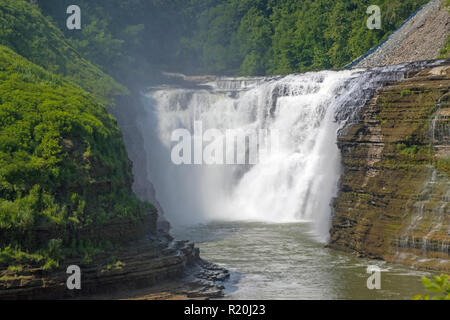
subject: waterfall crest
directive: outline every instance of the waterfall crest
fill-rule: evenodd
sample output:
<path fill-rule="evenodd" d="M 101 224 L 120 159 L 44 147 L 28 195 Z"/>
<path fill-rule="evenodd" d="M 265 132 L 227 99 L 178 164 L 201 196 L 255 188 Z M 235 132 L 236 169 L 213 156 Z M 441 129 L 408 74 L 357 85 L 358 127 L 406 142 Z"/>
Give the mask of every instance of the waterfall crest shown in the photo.
<path fill-rule="evenodd" d="M 149 160 L 147 172 L 156 189 L 156 194 L 171 224 L 192 224 L 220 220 L 244 220 L 282 223 L 287 222 L 310 221 L 314 227 L 315 234 L 323 241 L 327 241 L 330 224 L 331 201 L 336 194 L 338 180 L 340 176 L 340 154 L 336 144 L 338 131 L 355 118 L 358 110 L 370 97 L 381 81 L 397 80 L 403 76 L 402 67 L 369 70 L 355 70 L 314 72 L 283 77 L 248 79 L 236 79 L 228 78 L 207 83 L 198 88 L 162 87 L 150 89 L 143 97 L 146 102 L 145 116 L 139 119 L 139 126 L 145 142 L 144 150 Z M 279 147 L 276 152 L 265 155 L 263 161 L 253 165 L 176 165 L 171 162 L 172 131 L 183 128 L 193 133 L 195 121 L 201 121 L 204 129 L 216 129 L 221 132 L 237 130 L 244 132 L 261 129 L 275 130 L 279 131 Z"/>

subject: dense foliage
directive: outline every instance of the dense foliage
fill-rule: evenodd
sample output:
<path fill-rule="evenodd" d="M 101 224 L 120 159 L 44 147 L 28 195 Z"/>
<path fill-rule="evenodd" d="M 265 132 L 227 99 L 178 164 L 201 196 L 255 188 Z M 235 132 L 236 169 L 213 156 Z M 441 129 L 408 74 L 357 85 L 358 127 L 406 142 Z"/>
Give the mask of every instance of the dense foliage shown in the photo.
<path fill-rule="evenodd" d="M 151 206 L 138 200 L 131 190 L 132 180 L 131 165 L 125 149 L 121 133 L 114 118 L 108 113 L 103 102 L 111 104 L 113 95 L 124 94 L 126 90 L 98 68 L 85 60 L 65 40 L 63 34 L 25 1 L 19 0 L 0 0 L 0 234 L 0 265 L 12 265 L 16 268 L 21 268 L 20 264 L 40 265 L 49 268 L 57 266 L 59 260 L 67 256 L 88 256 L 106 245 L 88 237 L 80 237 L 113 220 L 120 219 L 133 220 L 155 210 Z"/>
<path fill-rule="evenodd" d="M 100 69 L 81 57 L 80 53 L 74 50 L 64 37 L 63 33 L 43 16 L 38 9 L 30 5 L 24 0 L 0 0 L 0 44 L 8 47 L 27 59 L 53 73 L 65 76 L 101 100 L 110 103 L 113 96 L 125 93 L 126 89 L 115 82 L 112 78 L 101 71 Z"/>
<path fill-rule="evenodd" d="M 415 10 L 428 1 L 422 0 L 403 1 L 397 0 L 379 0 L 375 1 L 357 0 L 334 1 L 320 0 L 226 0 L 219 3 L 213 7 L 203 11 L 196 17 L 192 35 L 183 39 L 184 49 L 187 55 L 202 57 L 197 65 L 206 72 L 221 73 L 236 73 L 244 75 L 273 74 L 282 74 L 302 71 L 342 67 L 368 50 L 394 30 Z M 368 15 L 366 11 L 369 5 L 380 5 L 382 17 L 382 30 L 369 30 L 366 25 Z"/>
<path fill-rule="evenodd" d="M 41 220 L 47 223 L 60 223 L 69 220 L 76 224 L 84 224 L 111 216 L 128 214 L 127 208 L 115 207 L 121 200 L 128 201 L 132 179 L 129 163 L 119 130 L 113 117 L 107 113 L 106 109 L 87 93 L 60 77 L 54 75 L 32 64 L 5 47 L 0 46 L 0 229 L 11 229 L 15 226 L 25 230 Z"/>
<path fill-rule="evenodd" d="M 123 83 L 131 84 L 138 83 L 141 78 L 146 82 L 150 78 L 149 74 L 156 75 L 160 69 L 176 63 L 177 48 L 184 24 L 182 20 L 182 12 L 186 1 L 182 0 L 94 0 L 38 0 L 38 6 L 45 15 L 59 27 L 74 48 L 90 61 L 94 63 Z M 66 20 L 68 16 L 66 12 L 67 6 L 75 4 L 81 7 L 82 25 L 82 30 L 68 30 L 66 26 Z"/>
<path fill-rule="evenodd" d="M 145 64 L 178 72 L 241 75 L 283 74 L 301 71 L 342 67 L 368 50 L 394 30 L 411 14 L 428 0 L 421 0 L 203 0 L 172 0 L 168 1 L 148 0 L 88 0 L 68 1 L 40 0 L 39 4 L 45 13 L 49 14 L 71 40 L 74 46 L 93 61 L 108 70 L 114 70 L 122 75 L 125 70 L 142 71 Z M 65 27 L 65 7 L 76 2 L 81 7 L 83 15 L 83 29 L 79 32 L 68 31 Z M 369 5 L 380 5 L 382 17 L 382 30 L 369 30 L 365 24 L 369 16 L 366 12 Z"/>

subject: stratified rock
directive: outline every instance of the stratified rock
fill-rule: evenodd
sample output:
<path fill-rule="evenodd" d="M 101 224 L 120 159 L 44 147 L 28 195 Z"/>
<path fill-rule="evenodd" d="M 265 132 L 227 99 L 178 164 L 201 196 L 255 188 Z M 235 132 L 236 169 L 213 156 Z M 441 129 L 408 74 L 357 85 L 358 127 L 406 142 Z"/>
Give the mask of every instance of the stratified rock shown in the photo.
<path fill-rule="evenodd" d="M 97 239 L 116 241 L 117 245 L 101 254 L 97 254 L 89 264 L 80 259 L 70 259 L 60 262 L 60 267 L 55 270 L 47 271 L 41 267 L 25 266 L 21 271 L 9 270 L 7 265 L 0 265 L 0 300 L 33 299 L 65 299 L 97 297 L 104 299 L 125 297 L 125 294 L 139 289 L 150 288 L 155 285 L 163 285 L 165 281 L 171 280 L 179 283 L 179 287 L 189 289 L 190 294 L 205 298 L 220 296 L 223 288 L 221 284 L 228 276 L 228 271 L 202 260 L 199 256 L 199 250 L 190 241 L 175 241 L 170 235 L 159 232 L 149 233 L 148 230 L 155 230 L 155 217 L 151 216 L 133 224 L 125 221 L 111 223 L 96 231 L 80 234 L 80 238 Z M 81 269 L 81 290 L 69 290 L 65 284 L 69 276 L 66 272 L 69 265 L 78 265 Z M 121 238 L 121 242 L 117 242 L 117 238 Z"/>
<path fill-rule="evenodd" d="M 448 59 L 443 65 L 423 70 L 411 70 L 405 79 L 379 89 L 374 97 L 360 112 L 360 120 L 342 131 L 338 139 L 338 143 L 343 159 L 343 173 L 340 183 L 340 191 L 333 205 L 333 212 L 330 247 L 355 252 L 360 255 L 413 265 L 417 267 L 446 271 L 450 270 L 449 250 L 450 238 L 450 96 L 450 62 Z"/>

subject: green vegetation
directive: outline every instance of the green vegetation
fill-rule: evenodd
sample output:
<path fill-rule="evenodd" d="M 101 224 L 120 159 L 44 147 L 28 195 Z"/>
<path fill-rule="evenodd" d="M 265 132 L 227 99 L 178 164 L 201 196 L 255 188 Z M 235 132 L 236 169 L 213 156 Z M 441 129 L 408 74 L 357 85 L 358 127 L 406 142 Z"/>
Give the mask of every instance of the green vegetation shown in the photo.
<path fill-rule="evenodd" d="M 450 177 L 450 157 L 445 157 L 447 158 L 438 158 L 435 165 L 437 169 L 448 177 Z"/>
<path fill-rule="evenodd" d="M 16 248 L 12 248 L 11 246 L 7 246 L 0 250 L 0 264 L 11 265 L 12 263 L 33 264 L 39 263 L 45 258 L 39 253 L 30 254 L 21 250 Z M 18 267 L 16 264 L 12 269 L 18 270 L 22 266 Z"/>
<path fill-rule="evenodd" d="M 114 270 L 119 270 L 123 268 L 126 264 L 119 260 L 114 256 L 112 257 L 111 258 L 111 263 L 108 263 L 105 267 L 101 272 L 108 272 Z"/>
<path fill-rule="evenodd" d="M 14 261 L 29 263 L 43 263 L 44 269 L 54 268 L 64 255 L 59 253 L 58 248 L 69 245 L 75 238 L 78 231 L 92 228 L 118 217 L 136 218 L 151 210 L 149 205 L 140 202 L 131 192 L 132 174 L 120 132 L 114 119 L 99 102 L 87 93 L 63 78 L 50 73 L 26 60 L 4 46 L 0 46 L 0 249 L 0 263 L 10 264 Z"/>
<path fill-rule="evenodd" d="M 397 145 L 397 151 L 401 154 L 407 156 L 414 156 L 419 150 L 421 148 L 417 145 L 407 146 L 406 144 L 402 143 L 398 144 Z"/>
<path fill-rule="evenodd" d="M 63 259 L 76 257 L 89 264 L 94 256 L 112 246 L 106 241 L 92 237 L 93 233 L 104 225 L 117 219 L 135 220 L 156 210 L 150 204 L 141 202 L 131 191 L 132 178 L 131 167 L 116 120 L 107 112 L 105 106 L 112 106 L 114 97 L 126 94 L 127 90 L 98 68 L 83 58 L 65 38 L 62 32 L 43 16 L 40 9 L 23 0 L 0 0 L 0 107 L 0 265 L 8 266 L 10 271 L 19 272 L 25 265 L 38 266 L 45 270 L 57 268 Z"/>
<path fill-rule="evenodd" d="M 65 27 L 64 10 L 73 1 L 61 0 L 56 5 L 54 0 L 40 0 L 39 5 L 45 14 L 51 16 L 78 51 L 106 70 L 114 70 L 113 75 L 123 80 L 132 69 L 134 78 L 157 68 L 194 74 L 208 73 L 234 75 L 255 75 L 284 74 L 303 71 L 342 67 L 377 44 L 400 25 L 407 17 L 428 0 L 341 0 L 337 1 L 317 0 L 176 0 L 169 1 L 147 0 L 95 0 L 77 0 L 83 12 L 83 29 L 79 32 L 68 31 Z M 365 26 L 369 15 L 365 12 L 370 5 L 379 5 L 382 13 L 382 30 L 370 30 Z"/>
<path fill-rule="evenodd" d="M 450 35 L 447 39 L 447 41 L 443 49 L 441 49 L 440 54 L 438 57 L 440 59 L 445 59 L 450 57 Z"/>
<path fill-rule="evenodd" d="M 420 155 L 424 156 L 426 159 L 430 153 L 430 146 L 424 145 L 407 144 L 403 143 L 400 143 L 396 145 L 397 152 L 402 155 L 411 159 L 413 159 Z"/>
<path fill-rule="evenodd" d="M 412 94 L 410 90 L 405 89 L 401 91 L 401 95 L 402 97 L 405 96 L 410 96 Z"/>
<path fill-rule="evenodd" d="M 434 294 L 431 298 L 429 294 L 421 295 L 416 295 L 412 300 L 450 300 L 450 285 L 448 281 L 449 277 L 448 275 L 441 275 L 440 277 L 436 277 L 432 280 L 422 276 L 422 281 L 424 285 L 427 292 Z"/>
<path fill-rule="evenodd" d="M 176 61 L 178 41 L 185 25 L 183 20 L 182 11 L 187 5 L 186 0 L 172 0 L 168 1 L 152 0 L 79 0 L 75 2 L 70 0 L 39 0 L 38 5 L 43 14 L 57 26 L 66 37 L 67 42 L 89 61 L 99 66 L 104 71 L 112 75 L 122 83 L 135 84 L 145 80 L 147 86 L 150 79 L 161 69 L 167 69 L 169 65 L 178 66 L 180 61 Z M 68 6 L 74 4 L 79 5 L 82 11 L 82 31 L 69 31 L 66 26 L 66 10 Z"/>
<path fill-rule="evenodd" d="M 448 58 L 450 57 L 450 34 L 448 37 L 445 45 L 444 48 L 441 49 L 440 54 L 438 57 L 439 59 L 443 59 Z M 450 0 L 446 0 L 445 4 L 446 8 L 447 6 L 450 14 Z"/>
<path fill-rule="evenodd" d="M 109 76 L 86 60 L 82 58 L 80 54 L 71 47 L 61 31 L 47 20 L 40 12 L 39 10 L 23 0 L 0 0 L 0 44 L 10 48 L 30 61 L 44 68 L 51 73 L 64 76 L 68 79 L 77 84 L 103 102 L 111 104 L 113 97 L 127 92 L 125 88 L 117 83 Z"/>

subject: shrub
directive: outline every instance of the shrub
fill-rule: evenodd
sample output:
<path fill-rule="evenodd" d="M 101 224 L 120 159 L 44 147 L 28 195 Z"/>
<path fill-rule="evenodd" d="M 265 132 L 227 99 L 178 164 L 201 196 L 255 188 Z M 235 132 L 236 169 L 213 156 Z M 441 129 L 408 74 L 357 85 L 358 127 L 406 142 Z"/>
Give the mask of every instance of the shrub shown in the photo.
<path fill-rule="evenodd" d="M 450 285 L 448 280 L 450 276 L 446 275 L 441 275 L 440 277 L 436 277 L 432 280 L 422 276 L 422 281 L 425 287 L 426 291 L 435 295 L 431 296 L 428 294 L 423 294 L 425 295 L 420 294 L 413 297 L 413 300 L 450 300 Z"/>
<path fill-rule="evenodd" d="M 405 90 L 401 90 L 401 95 L 402 97 L 406 96 L 410 96 L 412 94 L 410 90 L 404 89 Z"/>
<path fill-rule="evenodd" d="M 420 146 L 416 145 L 411 145 L 409 146 L 403 143 L 399 143 L 396 147 L 398 152 L 404 156 L 410 157 L 414 157 L 420 150 L 421 149 Z"/>

